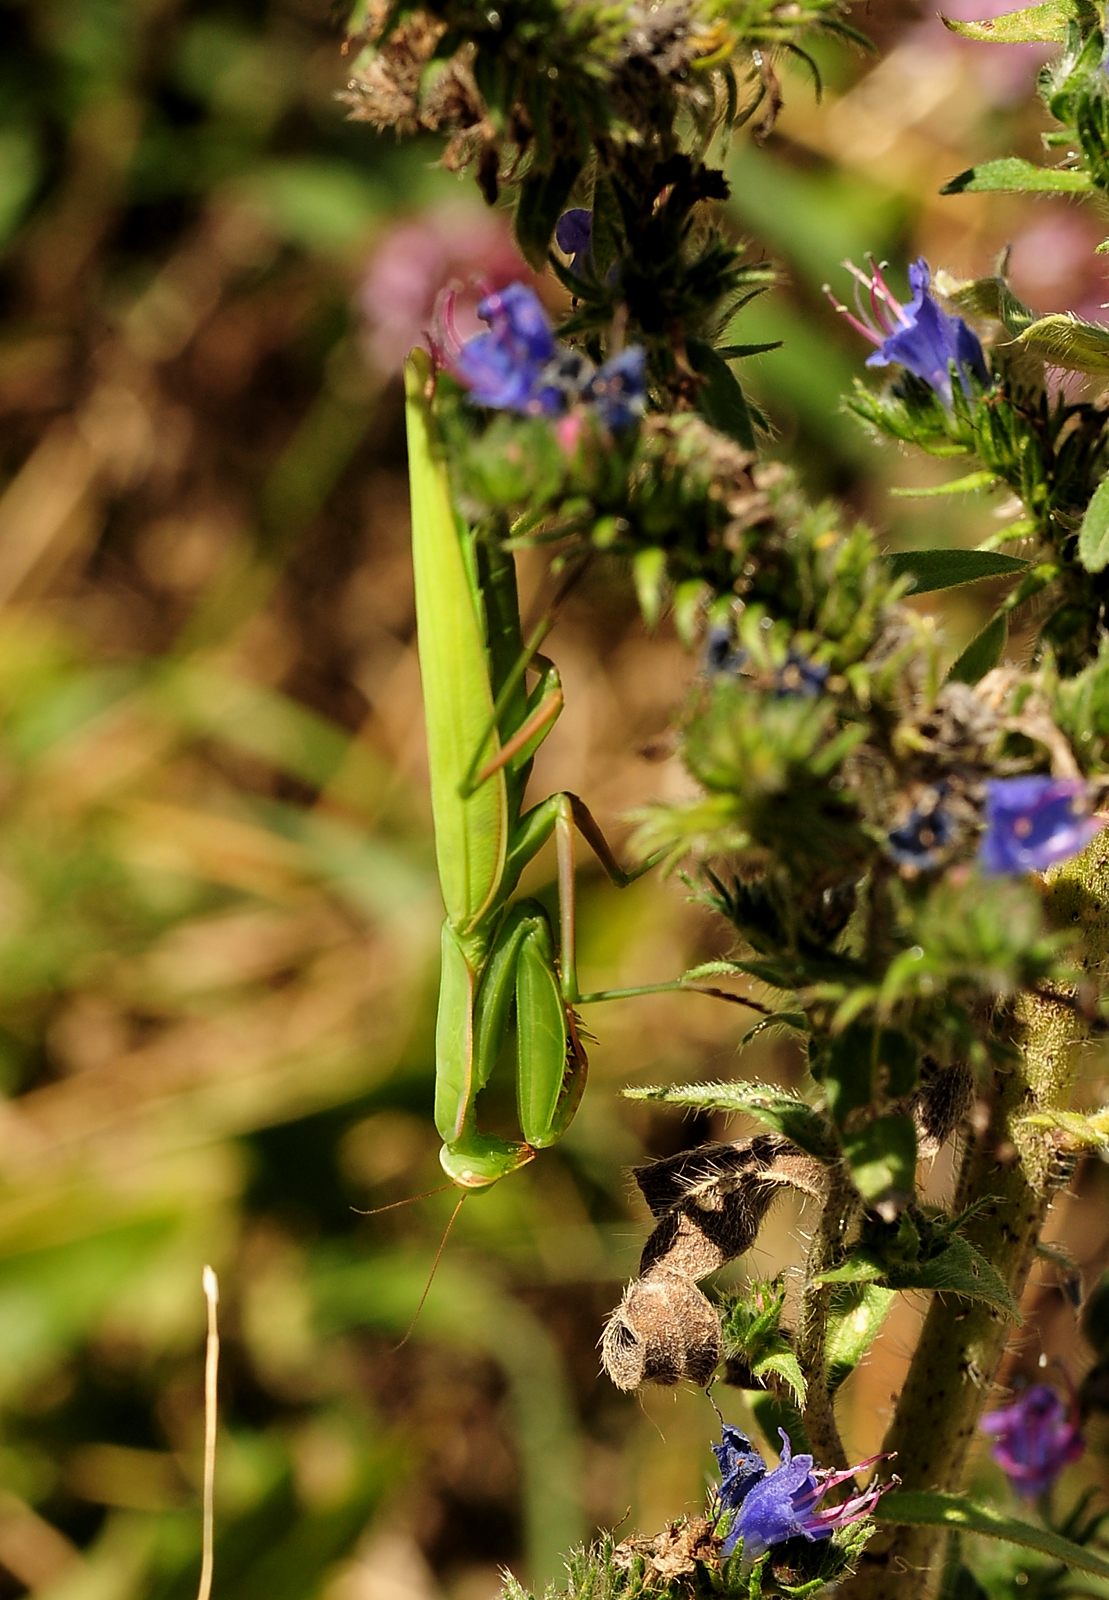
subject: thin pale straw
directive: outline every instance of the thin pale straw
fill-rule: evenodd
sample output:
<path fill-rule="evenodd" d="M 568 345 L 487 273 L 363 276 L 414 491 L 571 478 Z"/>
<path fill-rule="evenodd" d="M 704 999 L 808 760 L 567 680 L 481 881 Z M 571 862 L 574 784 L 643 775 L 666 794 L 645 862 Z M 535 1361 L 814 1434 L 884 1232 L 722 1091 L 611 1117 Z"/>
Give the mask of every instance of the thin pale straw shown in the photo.
<path fill-rule="evenodd" d="M 207 1303 L 207 1328 L 205 1374 L 205 1434 L 202 1502 L 202 1562 L 196 1600 L 210 1600 L 212 1587 L 214 1556 L 214 1494 L 216 1447 L 219 1345 L 217 1313 L 219 1295 L 217 1275 L 213 1269 L 206 1265 L 202 1274 L 203 1289 Z"/>

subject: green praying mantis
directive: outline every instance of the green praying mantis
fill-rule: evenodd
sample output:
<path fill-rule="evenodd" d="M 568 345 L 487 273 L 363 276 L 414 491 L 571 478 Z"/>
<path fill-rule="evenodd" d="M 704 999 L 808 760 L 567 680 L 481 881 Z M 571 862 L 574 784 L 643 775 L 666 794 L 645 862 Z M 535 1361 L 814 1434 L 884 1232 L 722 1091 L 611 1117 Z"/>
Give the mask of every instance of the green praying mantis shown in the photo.
<path fill-rule="evenodd" d="M 429 358 L 417 349 L 406 365 L 406 402 L 417 628 L 438 870 L 445 907 L 436 1036 L 435 1122 L 443 1143 L 440 1162 L 451 1180 L 466 1191 L 485 1188 L 521 1168 L 563 1135 L 580 1102 L 588 1069 L 574 1010 L 585 1003 L 688 986 L 681 981 L 582 995 L 576 968 L 574 906 L 574 834 L 581 834 L 614 884 L 625 886 L 653 863 L 623 871 L 583 802 L 571 793 L 555 793 L 524 810 L 524 795 L 533 758 L 563 708 L 563 692 L 557 668 L 523 640 L 513 555 L 467 526 L 454 508 L 442 443 L 433 412 L 433 380 Z M 480 1131 L 477 1102 L 500 1059 L 514 1013 L 519 1140 Z M 535 900 L 512 900 L 521 873 L 554 833 L 556 847 L 559 912 L 559 945 L 545 908 Z"/>

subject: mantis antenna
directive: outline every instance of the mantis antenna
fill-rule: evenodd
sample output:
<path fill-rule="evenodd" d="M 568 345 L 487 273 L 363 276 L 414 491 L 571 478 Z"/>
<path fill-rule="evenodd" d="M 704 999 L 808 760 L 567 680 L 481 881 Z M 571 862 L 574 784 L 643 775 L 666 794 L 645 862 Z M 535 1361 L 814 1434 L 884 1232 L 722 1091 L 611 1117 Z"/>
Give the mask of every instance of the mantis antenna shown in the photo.
<path fill-rule="evenodd" d="M 465 1201 L 468 1197 L 468 1192 L 464 1191 L 459 1197 L 443 1232 L 426 1281 L 414 1313 L 401 1339 L 392 1349 L 392 1354 L 401 1349 L 408 1341 L 416 1326 L 429 1293 L 451 1232 Z"/>

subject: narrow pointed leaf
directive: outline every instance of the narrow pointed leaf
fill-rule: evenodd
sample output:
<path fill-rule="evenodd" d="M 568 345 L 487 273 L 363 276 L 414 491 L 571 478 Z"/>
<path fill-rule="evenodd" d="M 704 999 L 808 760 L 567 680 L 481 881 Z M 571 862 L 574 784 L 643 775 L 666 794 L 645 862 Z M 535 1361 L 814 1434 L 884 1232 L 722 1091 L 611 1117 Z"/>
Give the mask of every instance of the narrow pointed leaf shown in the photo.
<path fill-rule="evenodd" d="M 965 170 L 942 187 L 941 194 L 989 192 L 1024 193 L 1072 193 L 1089 191 L 1093 184 L 1088 173 L 1082 170 L 1044 168 L 1021 158 L 1007 157 Z"/>
<path fill-rule="evenodd" d="M 889 1288 L 903 1291 L 920 1290 L 957 1295 L 991 1304 L 1012 1320 L 1017 1320 L 1018 1310 L 1003 1281 L 996 1271 L 966 1239 L 954 1235 L 943 1249 L 926 1259 L 908 1262 L 883 1261 L 872 1249 L 858 1249 L 840 1265 L 820 1275 L 819 1282 L 848 1284 L 880 1283 Z"/>
<path fill-rule="evenodd" d="M 1060 42 L 1065 39 L 1068 25 L 1074 14 L 1074 7 L 1070 0 L 1042 0 L 1036 4 L 995 17 L 978 21 L 953 19 L 941 14 L 941 21 L 950 31 L 970 39 L 992 43 Z"/>
<path fill-rule="evenodd" d="M 894 1490 L 883 1497 L 870 1515 L 881 1524 L 927 1526 L 983 1535 L 1042 1553 L 1075 1570 L 1109 1579 L 1109 1559 L 1090 1548 L 1078 1545 L 1049 1529 L 1029 1524 L 958 1496 L 929 1491 Z"/>
<path fill-rule="evenodd" d="M 1099 484 L 1088 505 L 1080 530 L 1078 544 L 1078 560 L 1082 567 L 1091 574 L 1103 571 L 1109 563 L 1109 477 Z"/>
<path fill-rule="evenodd" d="M 820 1114 L 804 1102 L 772 1086 L 740 1082 L 719 1082 L 670 1087 L 656 1086 L 627 1088 L 623 1091 L 626 1098 L 661 1102 L 666 1104 L 747 1114 L 754 1117 L 783 1134 L 802 1150 L 821 1160 L 834 1159 L 839 1150 L 832 1130 Z"/>
<path fill-rule="evenodd" d="M 973 472 L 953 481 L 939 485 L 918 488 L 912 487 L 894 487 L 890 492 L 895 498 L 935 498 L 990 489 L 997 485 L 999 481 L 995 473 L 987 470 Z"/>
<path fill-rule="evenodd" d="M 1046 363 L 1072 371 L 1095 375 L 1109 374 L 1109 328 L 1088 322 L 1069 313 L 1056 313 L 1036 319 L 1018 337 L 1018 341 Z"/>
<path fill-rule="evenodd" d="M 691 367 L 706 381 L 698 396 L 698 410 L 711 425 L 729 436 L 746 449 L 753 450 L 755 446 L 754 427 L 750 410 L 741 387 L 725 360 L 711 346 L 692 338 L 686 346 Z"/>
<path fill-rule="evenodd" d="M 976 683 L 997 665 L 1002 658 L 1008 637 L 1008 617 L 1003 611 L 995 616 L 970 642 L 952 665 L 948 674 L 948 682 Z"/>
<path fill-rule="evenodd" d="M 908 576 L 912 581 L 909 593 L 914 595 L 938 591 L 987 578 L 1013 575 L 1025 571 L 1029 564 L 1026 560 L 996 551 L 949 549 L 930 549 L 894 553 L 886 558 L 895 577 Z"/>
<path fill-rule="evenodd" d="M 861 1361 L 880 1330 L 894 1299 L 895 1291 L 877 1284 L 857 1284 L 842 1287 L 834 1292 L 825 1347 L 829 1391 L 834 1393 Z"/>

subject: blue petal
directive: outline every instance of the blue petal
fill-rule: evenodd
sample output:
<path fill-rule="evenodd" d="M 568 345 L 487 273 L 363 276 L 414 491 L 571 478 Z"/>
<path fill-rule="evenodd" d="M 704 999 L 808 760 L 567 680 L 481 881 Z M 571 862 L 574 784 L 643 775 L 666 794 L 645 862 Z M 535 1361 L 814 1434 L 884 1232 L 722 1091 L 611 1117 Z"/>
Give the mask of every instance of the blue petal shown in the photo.
<path fill-rule="evenodd" d="M 601 420 L 611 431 L 616 432 L 630 426 L 643 415 L 646 404 L 646 358 L 644 348 L 632 346 L 602 365 L 583 388 L 583 398 L 594 406 Z"/>
<path fill-rule="evenodd" d="M 1059 780 L 1043 775 L 990 781 L 987 786 L 986 825 L 978 858 L 985 873 L 1008 874 L 1042 871 L 1080 852 L 1100 830 L 1102 822 L 1088 814 L 1086 785 L 1079 780 Z"/>
<path fill-rule="evenodd" d="M 899 365 L 927 384 L 948 405 L 952 399 L 951 366 L 955 366 L 964 392 L 968 392 L 968 376 L 972 374 L 982 382 L 989 380 L 981 343 L 964 320 L 943 311 L 929 293 L 930 273 L 926 262 L 921 257 L 909 267 L 909 279 L 914 298 L 904 310 L 905 322 L 884 340 L 867 361 L 867 367 Z"/>

